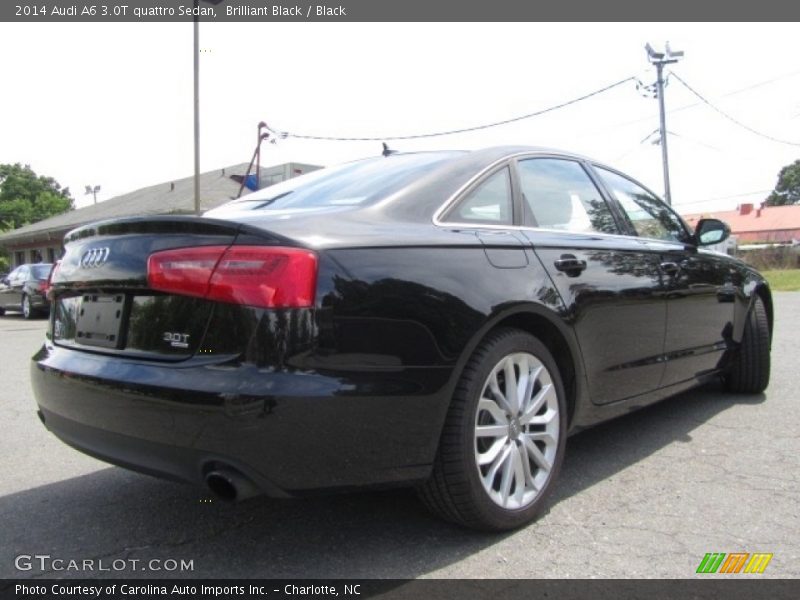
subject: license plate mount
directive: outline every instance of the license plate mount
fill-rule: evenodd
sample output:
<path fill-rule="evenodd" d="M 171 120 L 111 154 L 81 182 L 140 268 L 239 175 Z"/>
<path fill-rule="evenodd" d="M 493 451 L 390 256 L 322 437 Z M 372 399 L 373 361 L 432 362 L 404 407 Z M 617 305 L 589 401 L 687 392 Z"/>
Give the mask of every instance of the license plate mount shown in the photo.
<path fill-rule="evenodd" d="M 107 348 L 120 348 L 120 335 L 125 302 L 125 296 L 121 294 L 85 294 L 82 299 L 76 326 L 75 340 L 78 344 Z"/>

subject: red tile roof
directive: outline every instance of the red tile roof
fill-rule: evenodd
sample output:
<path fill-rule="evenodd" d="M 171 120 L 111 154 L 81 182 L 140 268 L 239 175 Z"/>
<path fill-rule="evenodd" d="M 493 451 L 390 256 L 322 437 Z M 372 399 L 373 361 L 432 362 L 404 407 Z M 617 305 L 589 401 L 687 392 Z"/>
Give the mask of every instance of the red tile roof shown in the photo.
<path fill-rule="evenodd" d="M 755 240 L 790 241 L 794 239 L 800 239 L 800 205 L 754 207 L 752 204 L 742 204 L 736 210 L 728 211 L 712 211 L 683 215 L 684 220 L 693 228 L 699 219 L 711 217 L 719 219 L 727 223 L 731 228 L 733 234 L 741 238 Z"/>

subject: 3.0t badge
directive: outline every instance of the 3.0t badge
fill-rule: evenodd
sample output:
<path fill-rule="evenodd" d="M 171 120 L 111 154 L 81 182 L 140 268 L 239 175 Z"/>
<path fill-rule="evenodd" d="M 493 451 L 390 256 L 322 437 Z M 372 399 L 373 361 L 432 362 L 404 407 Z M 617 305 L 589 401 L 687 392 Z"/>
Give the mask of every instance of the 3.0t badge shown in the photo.
<path fill-rule="evenodd" d="M 164 332 L 162 338 L 164 342 L 169 342 L 172 347 L 183 348 L 188 348 L 189 346 L 188 342 L 189 338 L 189 334 L 180 333 L 174 332 Z"/>

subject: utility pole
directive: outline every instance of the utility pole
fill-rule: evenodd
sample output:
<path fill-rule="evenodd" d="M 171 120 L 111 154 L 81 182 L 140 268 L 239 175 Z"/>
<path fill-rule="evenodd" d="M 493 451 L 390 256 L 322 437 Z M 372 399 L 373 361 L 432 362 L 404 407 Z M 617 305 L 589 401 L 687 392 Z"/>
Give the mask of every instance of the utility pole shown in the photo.
<path fill-rule="evenodd" d="M 664 193 L 667 204 L 671 205 L 671 194 L 668 161 L 667 134 L 665 118 L 664 84 L 663 71 L 664 65 L 676 63 L 684 56 L 684 51 L 671 51 L 668 41 L 665 45 L 665 52 L 656 52 L 648 42 L 645 46 L 649 60 L 651 64 L 655 65 L 657 72 L 657 80 L 656 84 L 657 92 L 657 97 L 659 101 L 660 127 L 660 141 L 662 152 L 663 173 L 664 181 Z"/>
<path fill-rule="evenodd" d="M 199 105 L 199 18 L 197 14 L 198 4 L 198 0 L 194 0 L 193 5 L 194 10 L 193 19 L 193 107 L 194 129 L 194 211 L 197 216 L 201 215 L 200 206 L 200 128 Z"/>
<path fill-rule="evenodd" d="M 199 216 L 201 214 L 200 201 L 200 124 L 199 107 L 200 103 L 199 96 L 199 55 L 200 51 L 199 40 L 199 0 L 193 0 L 193 106 L 194 128 L 194 213 Z M 217 5 L 225 0 L 201 0 L 209 4 Z"/>

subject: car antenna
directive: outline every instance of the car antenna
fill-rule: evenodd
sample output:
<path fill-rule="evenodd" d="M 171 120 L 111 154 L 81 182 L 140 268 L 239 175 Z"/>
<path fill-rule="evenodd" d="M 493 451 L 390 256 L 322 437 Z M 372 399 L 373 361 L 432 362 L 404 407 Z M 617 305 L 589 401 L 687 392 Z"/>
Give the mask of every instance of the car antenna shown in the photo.
<path fill-rule="evenodd" d="M 387 157 L 398 152 L 397 150 L 390 149 L 386 142 L 383 142 L 382 145 L 383 146 L 382 155 L 385 157 Z"/>

